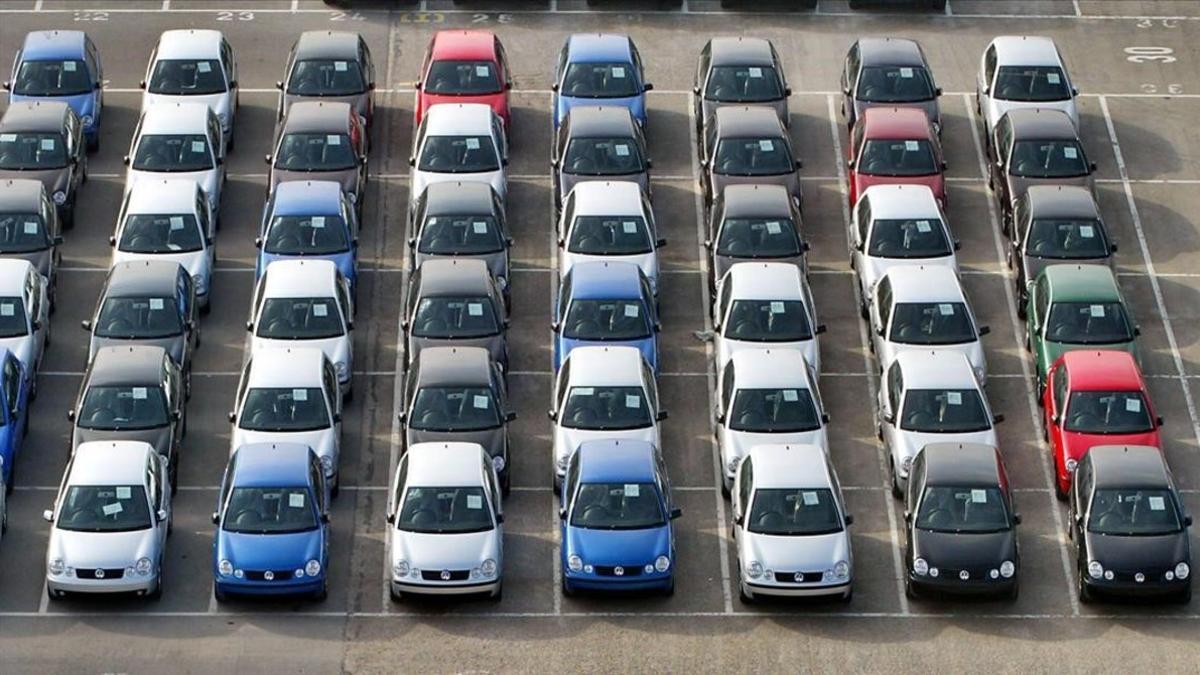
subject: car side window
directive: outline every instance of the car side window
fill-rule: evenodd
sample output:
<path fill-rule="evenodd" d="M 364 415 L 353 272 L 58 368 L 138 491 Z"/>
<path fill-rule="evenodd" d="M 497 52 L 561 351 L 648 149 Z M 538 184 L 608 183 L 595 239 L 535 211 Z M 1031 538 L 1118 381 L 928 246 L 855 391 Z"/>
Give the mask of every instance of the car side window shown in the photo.
<path fill-rule="evenodd" d="M 857 42 L 852 45 L 847 54 L 845 70 L 843 74 L 845 86 L 853 92 L 857 77 L 861 61 L 860 56 L 859 45 Z"/>
<path fill-rule="evenodd" d="M 236 81 L 236 77 L 234 61 L 232 50 L 228 42 L 222 38 L 220 46 L 221 55 L 223 62 L 223 68 L 227 82 L 227 86 L 232 87 Z"/>
<path fill-rule="evenodd" d="M 572 190 L 566 197 L 563 209 L 563 221 L 564 225 L 563 230 L 560 234 L 565 237 L 572 225 L 574 220 L 575 202 L 575 194 Z"/>
<path fill-rule="evenodd" d="M 156 456 L 152 455 L 147 459 L 146 472 L 146 482 L 149 488 L 150 499 L 153 512 L 156 513 L 162 507 L 161 500 L 162 496 L 159 489 L 159 461 Z"/>
<path fill-rule="evenodd" d="M 1014 139 L 1011 119 L 1006 115 L 1000 120 L 999 130 L 998 158 L 1007 165 L 1008 160 Z"/>
<path fill-rule="evenodd" d="M 1066 365 L 1061 363 L 1053 370 L 1053 392 L 1052 394 L 1054 407 L 1056 412 L 1061 415 L 1065 406 L 1068 390 L 1068 382 L 1069 380 Z"/>
<path fill-rule="evenodd" d="M 735 389 L 735 369 L 732 359 L 726 365 L 722 374 L 722 383 L 720 404 L 722 407 L 722 413 L 726 412 L 732 404 L 732 400 Z"/>
<path fill-rule="evenodd" d="M 926 463 L 924 454 L 919 451 L 913 463 L 910 476 L 909 487 L 906 496 L 906 509 L 911 513 L 915 513 L 917 509 L 917 505 L 919 501 L 917 498 L 923 486 Z"/>
<path fill-rule="evenodd" d="M 744 518 L 749 509 L 750 499 L 753 483 L 753 466 L 751 457 L 747 457 L 741 462 L 738 489 L 738 498 L 739 512 Z"/>
<path fill-rule="evenodd" d="M 571 458 L 562 493 L 563 502 L 565 505 L 574 493 L 578 484 L 581 470 L 577 455 Z"/>
<path fill-rule="evenodd" d="M 100 82 L 102 75 L 100 61 L 97 49 L 91 39 L 87 38 L 85 41 L 85 57 L 87 66 L 93 82 Z"/>
<path fill-rule="evenodd" d="M 4 393 L 8 409 L 11 417 L 15 418 L 19 412 L 19 395 L 21 383 L 21 370 L 15 358 L 11 354 L 5 359 L 4 366 Z"/>
<path fill-rule="evenodd" d="M 630 40 L 630 48 L 634 69 L 639 79 L 639 84 L 644 85 L 645 79 L 644 67 L 637 47 Z"/>
<path fill-rule="evenodd" d="M 851 140 L 850 147 L 851 157 L 854 158 L 858 156 L 865 137 L 865 125 L 855 124 L 851 133 Z"/>
<path fill-rule="evenodd" d="M 703 90 L 706 83 L 707 76 L 711 59 L 711 42 L 707 42 L 701 51 L 694 80 L 694 87 Z"/>
<path fill-rule="evenodd" d="M 335 282 L 336 294 L 344 325 L 349 326 L 353 319 L 353 306 L 349 296 L 347 286 L 342 277 L 339 276 Z"/>
<path fill-rule="evenodd" d="M 557 84 L 561 83 L 562 77 L 564 76 L 567 65 L 569 52 L 569 42 L 566 42 L 561 49 L 559 55 L 555 75 L 555 83 Z"/>
<path fill-rule="evenodd" d="M 721 284 L 719 303 L 719 309 L 718 320 L 723 322 L 725 318 L 731 302 L 731 294 L 730 283 Z"/>
<path fill-rule="evenodd" d="M 858 223 L 858 231 L 859 247 L 865 249 L 868 239 L 869 230 L 871 223 L 871 214 L 870 199 L 864 196 L 860 199 L 856 209 L 856 215 Z"/>
<path fill-rule="evenodd" d="M 705 155 L 704 159 L 711 159 L 715 154 L 718 137 L 718 126 L 715 122 L 710 125 L 706 125 L 705 134 Z"/>
<path fill-rule="evenodd" d="M 898 405 L 903 391 L 902 373 L 898 362 L 894 362 L 888 371 L 887 386 L 887 401 L 890 407 L 890 412 L 895 415 L 898 411 Z"/>
<path fill-rule="evenodd" d="M 408 455 L 403 455 L 399 461 L 395 483 L 395 488 L 392 495 L 391 509 L 393 514 L 399 511 L 406 483 L 408 464 Z"/>
<path fill-rule="evenodd" d="M 29 320 L 32 329 L 36 324 L 42 320 L 42 283 L 40 274 L 35 271 L 31 271 L 29 276 L 28 287 L 28 292 L 30 301 Z M 50 326 L 38 326 L 47 328 Z"/>
<path fill-rule="evenodd" d="M 415 312 L 418 300 L 418 294 L 421 283 L 421 269 L 418 267 L 410 277 L 406 304 L 404 311 L 410 316 Z"/>
<path fill-rule="evenodd" d="M 641 363 L 643 380 L 647 395 L 649 408 L 653 413 L 657 413 L 658 409 L 658 403 L 656 379 L 652 370 L 647 362 L 643 359 Z"/>
<path fill-rule="evenodd" d="M 239 382 L 235 404 L 239 409 L 243 402 L 247 391 L 249 376 L 252 365 L 252 357 L 247 362 L 243 369 Z"/>
<path fill-rule="evenodd" d="M 993 81 L 997 66 L 997 57 L 994 45 L 989 45 L 985 52 L 984 59 L 984 74 L 985 80 L 984 84 L 985 88 L 990 88 Z"/>
<path fill-rule="evenodd" d="M 556 393 L 556 407 L 561 408 L 565 401 L 566 392 L 569 385 L 570 377 L 570 368 L 571 362 L 568 357 L 562 364 L 559 374 L 558 389 Z"/>
<path fill-rule="evenodd" d="M 571 295 L 573 283 L 573 276 L 569 273 L 564 277 L 558 300 L 558 321 L 564 321 L 567 315 L 567 310 Z"/>
<path fill-rule="evenodd" d="M 885 277 L 878 282 L 876 289 L 876 299 L 880 323 L 878 328 L 886 331 L 892 310 L 892 299 L 891 282 L 889 277 Z"/>
<path fill-rule="evenodd" d="M 1013 217 L 1015 225 L 1013 229 L 1013 234 L 1018 244 L 1024 239 L 1030 218 L 1030 213 L 1028 193 L 1024 193 L 1015 203 Z"/>
<path fill-rule="evenodd" d="M 334 414 L 340 412 L 341 406 L 338 397 L 338 384 L 336 375 L 332 365 L 328 360 L 324 360 L 322 369 L 323 375 L 323 383 L 327 399 L 331 404 L 331 409 Z"/>
<path fill-rule="evenodd" d="M 324 496 L 324 490 L 321 489 L 322 483 L 322 472 L 319 461 L 314 453 L 309 453 L 309 482 L 312 487 L 315 494 L 314 501 L 317 507 L 318 513 L 324 513 L 325 509 Z"/>

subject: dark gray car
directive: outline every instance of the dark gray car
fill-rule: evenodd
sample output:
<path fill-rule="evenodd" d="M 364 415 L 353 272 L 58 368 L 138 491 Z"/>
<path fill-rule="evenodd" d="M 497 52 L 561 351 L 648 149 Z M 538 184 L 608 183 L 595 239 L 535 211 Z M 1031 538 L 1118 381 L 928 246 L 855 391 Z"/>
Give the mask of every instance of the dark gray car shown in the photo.
<path fill-rule="evenodd" d="M 405 338 L 407 361 L 411 366 L 423 348 L 438 346 L 473 346 L 487 349 L 491 359 L 498 362 L 507 373 L 508 364 L 507 331 L 509 321 L 502 293 L 484 262 L 476 259 L 429 260 L 415 271 L 410 278 L 401 326 Z"/>
<path fill-rule="evenodd" d="M 709 218 L 709 238 L 704 242 L 711 255 L 709 284 L 711 290 L 715 290 L 716 280 L 722 278 L 730 267 L 738 262 L 763 261 L 791 263 L 806 271 L 805 254 L 809 247 L 802 237 L 803 225 L 799 210 L 791 200 L 786 189 L 777 185 L 729 185 L 716 197 Z"/>
<path fill-rule="evenodd" d="M 867 108 L 874 107 L 914 107 L 924 111 L 940 136 L 942 124 L 938 99 L 943 90 L 937 86 L 920 43 L 909 39 L 884 37 L 880 38 L 863 38 L 855 42 L 847 52 L 841 75 L 841 85 L 843 98 L 842 113 L 847 122 L 847 128 L 851 128 Z"/>
<path fill-rule="evenodd" d="M 161 347 L 144 346 L 106 347 L 98 351 L 86 370 L 75 407 L 68 412 L 68 419 L 73 422 L 72 449 L 87 441 L 135 440 L 148 443 L 167 459 L 172 488 L 177 484 L 180 443 L 186 431 L 185 387 L 181 372 Z"/>
<path fill-rule="evenodd" d="M 507 303 L 509 297 L 509 252 L 512 242 L 507 226 L 504 207 L 499 198 L 488 183 L 468 181 L 430 183 L 417 199 L 415 208 L 410 211 L 412 220 L 410 231 L 417 234 L 407 242 L 413 254 L 414 268 L 420 268 L 426 261 L 441 259 L 478 259 L 483 261 L 503 292 Z"/>
<path fill-rule="evenodd" d="M 360 34 L 340 31 L 317 30 L 303 32 L 289 53 L 283 80 L 276 82 L 276 87 L 281 91 L 277 112 L 278 119 L 282 120 L 295 102 L 309 100 L 340 101 L 350 104 L 368 126 L 372 122 L 374 108 L 375 70 L 369 49 Z"/>
<path fill-rule="evenodd" d="M 86 144 L 79 119 L 66 103 L 51 101 L 24 101 L 12 104 L 0 119 L 0 178 L 27 179 L 38 180 L 44 185 L 56 208 L 63 227 L 69 229 L 73 226 L 77 189 L 87 178 L 87 163 Z"/>
<path fill-rule="evenodd" d="M 705 124 L 720 107 L 732 105 L 750 105 L 772 108 L 786 127 L 789 123 L 788 98 L 791 94 L 778 53 L 770 41 L 762 38 L 722 37 L 710 40 L 701 51 L 693 86 L 695 114 L 698 133 L 702 136 Z"/>
<path fill-rule="evenodd" d="M 1017 308 L 1024 308 L 1027 298 L 1027 285 L 1048 265 L 1062 263 L 1109 265 L 1116 272 L 1113 256 L 1117 249 L 1107 230 L 1094 196 L 1087 188 L 1076 186 L 1034 185 L 1018 197 L 1013 209 L 1014 235 L 1009 244 L 1007 261 L 1014 271 Z"/>
<path fill-rule="evenodd" d="M 552 154 L 554 189 L 554 201 L 557 211 L 561 206 L 563 198 L 578 182 L 619 179 L 638 183 L 647 195 L 651 194 L 649 170 L 652 164 L 647 152 L 647 145 L 641 127 L 637 124 L 627 108 L 614 106 L 580 106 L 572 108 L 558 130 Z"/>
<path fill-rule="evenodd" d="M 517 417 L 509 408 L 507 387 L 503 373 L 497 363 L 491 360 L 487 350 L 479 347 L 432 347 L 423 350 L 406 375 L 403 407 L 398 415 L 403 426 L 405 447 L 424 442 L 465 442 L 478 443 L 487 451 L 498 474 L 503 492 L 507 495 L 510 485 L 510 465 L 507 424 Z"/>
<path fill-rule="evenodd" d="M 295 180 L 322 180 L 338 182 L 351 201 L 355 203 L 360 221 L 362 216 L 362 199 L 368 176 L 367 162 L 368 146 L 366 129 L 346 103 L 316 102 L 301 102 L 293 105 L 283 122 L 274 146 L 275 152 L 266 156 L 265 160 L 271 167 L 268 185 L 268 194 L 281 182 Z"/>
<path fill-rule="evenodd" d="M 795 204 L 799 209 L 801 201 L 801 189 L 798 171 L 802 163 L 793 153 L 789 136 L 775 112 L 767 108 L 746 106 L 720 107 L 714 115 L 711 124 L 706 125 L 701 148 L 701 179 L 706 208 L 711 208 L 713 201 L 729 184 L 768 184 L 784 186 Z"/>
<path fill-rule="evenodd" d="M 53 207 L 44 185 L 38 181 L 29 179 L 9 179 L 0 181 L 0 258 L 22 259 L 29 261 L 47 282 L 51 308 L 54 308 L 57 271 L 61 257 L 59 246 L 63 243 L 57 211 Z"/>

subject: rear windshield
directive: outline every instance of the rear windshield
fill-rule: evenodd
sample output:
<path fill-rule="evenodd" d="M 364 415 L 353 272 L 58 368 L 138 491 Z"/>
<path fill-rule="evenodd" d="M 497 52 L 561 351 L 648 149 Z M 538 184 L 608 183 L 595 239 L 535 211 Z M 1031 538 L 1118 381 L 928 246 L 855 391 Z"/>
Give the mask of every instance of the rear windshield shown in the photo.
<path fill-rule="evenodd" d="M 418 252 L 433 255 L 478 255 L 504 251 L 505 243 L 496 219 L 491 215 L 439 215 L 426 218 L 417 248 Z"/>
<path fill-rule="evenodd" d="M 252 388 L 247 392 L 238 424 L 240 429 L 269 432 L 296 432 L 322 430 L 330 427 L 330 417 L 321 388 L 311 387 L 307 388 Z"/>
<path fill-rule="evenodd" d="M 418 165 L 421 171 L 440 173 L 474 173 L 496 171 L 500 168 L 500 159 L 492 138 L 487 135 L 466 135 L 462 136 L 428 136 L 422 149 Z"/>
<path fill-rule="evenodd" d="M 620 530 L 639 529 L 662 526 L 665 522 L 658 491 L 654 483 L 582 483 L 575 497 L 571 515 L 571 526 L 589 529 Z"/>
<path fill-rule="evenodd" d="M 1067 100 L 1071 98 L 1071 93 L 1066 83 L 1066 79 L 1061 68 L 1054 66 L 1004 66 L 999 68 L 992 97 L 1002 100 L 1033 102 L 1041 102 Z"/>
<path fill-rule="evenodd" d="M 778 258 L 796 256 L 802 252 L 799 234 L 795 225 L 789 218 L 727 218 L 722 223 L 716 251 L 718 255 L 746 258 Z"/>
<path fill-rule="evenodd" d="M 0 338 L 9 338 L 23 336 L 28 334 L 28 322 L 23 300 L 19 297 L 0 297 Z"/>
<path fill-rule="evenodd" d="M 868 66 L 863 68 L 859 77 L 856 98 L 861 101 L 873 103 L 901 103 L 931 100 L 935 97 L 934 87 L 927 71 L 922 67 L 878 66 Z"/>
<path fill-rule="evenodd" d="M 1141 391 L 1079 391 L 1071 393 L 1064 418 L 1064 428 L 1069 431 L 1093 434 L 1126 434 L 1148 432 L 1154 430 L 1154 422 L 1151 418 L 1148 405 Z"/>
<path fill-rule="evenodd" d="M 222 521 L 222 529 L 228 532 L 255 534 L 283 534 L 315 530 L 318 526 L 316 513 L 311 495 L 306 487 L 233 487 Z"/>
<path fill-rule="evenodd" d="M 485 337 L 500 334 L 500 323 L 490 300 L 485 297 L 434 297 L 422 299 L 419 303 L 412 324 L 412 332 L 414 336 L 444 339 Z"/>
<path fill-rule="evenodd" d="M 954 251 L 940 219 L 895 219 L 895 220 L 873 220 L 868 250 L 868 255 L 881 258 L 914 259 L 945 257 Z"/>
<path fill-rule="evenodd" d="M 781 138 L 763 138 L 759 139 L 739 138 L 730 138 L 719 141 L 713 168 L 717 174 L 751 176 L 789 174 L 795 170 L 794 163 L 786 143 Z"/>
<path fill-rule="evenodd" d="M 653 330 L 650 318 L 641 299 L 587 299 L 571 301 L 563 327 L 563 336 L 571 339 L 593 341 L 617 341 L 650 338 Z"/>
<path fill-rule="evenodd" d="M 325 96 L 344 96 L 362 93 L 367 89 L 361 68 L 357 61 L 346 60 L 314 59 L 298 61 L 287 84 L 286 91 L 289 95 L 320 97 Z"/>
<path fill-rule="evenodd" d="M 754 499 L 746 522 L 748 530 L 752 533 L 779 536 L 810 536 L 836 533 L 843 530 L 842 521 L 831 490 L 827 488 L 798 489 L 760 488 L 754 492 Z"/>
<path fill-rule="evenodd" d="M 565 404 L 559 418 L 561 425 L 569 428 L 611 431 L 651 427 L 653 420 L 643 389 L 637 386 L 627 387 L 609 386 L 585 387 L 577 386 L 569 390 Z"/>
<path fill-rule="evenodd" d="M 992 425 L 979 392 L 973 389 L 914 389 L 906 392 L 899 426 L 904 430 L 931 433 L 961 433 L 991 430 Z"/>
<path fill-rule="evenodd" d="M 169 95 L 208 95 L 226 92 L 226 85 L 224 75 L 219 60 L 203 60 L 181 59 L 179 60 L 162 60 L 158 61 L 147 85 L 147 91 L 154 94 Z"/>
<path fill-rule="evenodd" d="M 705 98 L 720 102 L 743 103 L 776 101 L 783 98 L 782 84 L 774 68 L 769 66 L 718 66 L 712 68 L 705 92 Z"/>
<path fill-rule="evenodd" d="M 729 427 L 736 431 L 764 433 L 795 433 L 821 429 L 821 420 L 810 392 L 806 389 L 787 389 L 739 389 L 736 393 L 729 416 Z"/>
<path fill-rule="evenodd" d="M 183 333 L 183 327 L 180 310 L 174 298 L 166 297 L 114 297 L 105 299 L 95 324 L 95 334 L 100 337 L 123 339 L 145 339 L 170 337 Z"/>
<path fill-rule="evenodd" d="M 333 215 L 290 215 L 288 216 L 276 216 L 269 225 L 263 246 L 264 251 L 271 254 L 296 256 L 313 255 L 328 255 L 347 252 L 351 249 L 351 244 L 345 223 L 341 216 Z"/>
<path fill-rule="evenodd" d="M 357 159 L 347 133 L 289 133 L 284 136 L 281 142 L 274 166 L 281 170 L 317 172 L 350 170 L 357 167 Z"/>
<path fill-rule="evenodd" d="M 450 432 L 474 431 L 497 428 L 502 422 L 493 392 L 487 387 L 446 386 L 442 387 L 423 387 L 419 389 L 414 399 L 408 425 L 414 429 L 429 431 Z"/>
<path fill-rule="evenodd" d="M 1119 302 L 1055 302 L 1051 307 L 1044 331 L 1045 340 L 1062 343 L 1094 345 L 1123 343 L 1131 341 L 1134 337 L 1131 324 L 1127 317 L 1124 306 Z"/>
<path fill-rule="evenodd" d="M 106 486 L 83 486 L 73 485 L 67 488 L 55 525 L 60 530 L 84 532 L 123 532 L 149 529 L 151 525 L 151 516 L 145 490 L 141 485 Z"/>
<path fill-rule="evenodd" d="M 482 95 L 499 93 L 502 89 L 494 64 L 488 61 L 452 61 L 442 60 L 432 62 L 427 78 L 422 86 L 426 93 L 441 95 Z"/>
<path fill-rule="evenodd" d="M 925 491 L 918 509 L 915 526 L 919 529 L 937 532 L 954 533 L 981 533 L 1006 531 L 1011 528 L 1006 502 L 998 487 L 964 487 L 928 486 Z"/>
<path fill-rule="evenodd" d="M 1098 489 L 1092 499 L 1087 530 L 1092 533 L 1122 536 L 1153 536 L 1177 533 L 1184 529 L 1174 494 L 1168 489 L 1125 488 L 1121 489 Z"/>
<path fill-rule="evenodd" d="M 804 304 L 797 300 L 734 300 L 725 327 L 724 337 L 728 339 L 758 342 L 786 342 L 807 340 L 813 337 L 812 331 Z"/>
<path fill-rule="evenodd" d="M 631 97 L 640 94 L 640 88 L 632 67 L 627 63 L 575 63 L 568 66 L 560 91 L 563 96 L 586 98 L 614 98 Z"/>
<path fill-rule="evenodd" d="M 576 138 L 569 141 L 562 164 L 562 168 L 565 173 L 583 175 L 625 175 L 645 172 L 645 165 L 640 151 L 633 138 Z"/>
<path fill-rule="evenodd" d="M 167 425 L 170 420 L 165 393 L 158 386 L 142 386 L 117 385 L 113 386 L 92 386 L 88 388 L 76 417 L 76 423 L 79 427 L 87 429 L 120 431 L 159 428 Z"/>
<path fill-rule="evenodd" d="M 0 213 L 0 255 L 7 254 L 24 253 L 43 250 L 49 247 L 51 243 L 48 233 L 40 215 L 33 213 Z"/>
<path fill-rule="evenodd" d="M 857 163 L 857 171 L 862 174 L 885 176 L 919 176 L 939 173 L 940 169 L 931 144 L 928 140 L 867 140 Z"/>
<path fill-rule="evenodd" d="M 894 306 L 890 341 L 905 344 L 930 345 L 947 345 L 974 342 L 979 337 L 964 302 L 947 302 L 945 303 L 898 303 Z"/>
<path fill-rule="evenodd" d="M 22 63 L 13 84 L 12 93 L 22 96 L 40 97 L 47 96 L 73 96 L 88 93 L 93 90 L 93 83 L 85 63 L 81 60 L 66 60 L 58 61 L 41 60 L 37 61 L 26 61 Z"/>
<path fill-rule="evenodd" d="M 163 214 L 130 214 L 126 218 L 118 246 L 119 250 L 133 253 L 154 254 L 195 252 L 203 249 L 204 241 L 194 214 L 167 215 Z"/>
<path fill-rule="evenodd" d="M 265 300 L 257 324 L 257 337 L 268 339 L 297 340 L 312 340 L 339 337 L 346 333 L 335 299 L 327 297 L 314 297 L 312 298 L 269 298 Z"/>
<path fill-rule="evenodd" d="M 1079 142 L 1074 140 L 1068 141 L 1017 141 L 1013 147 L 1010 164 L 1010 174 L 1015 176 L 1037 178 L 1061 178 L 1085 176 L 1090 173 L 1089 163 Z"/>
<path fill-rule="evenodd" d="M 0 169 L 11 170 L 46 170 L 66 167 L 68 162 L 66 147 L 61 134 L 52 132 L 47 133 L 31 132 L 8 132 L 0 134 Z"/>
<path fill-rule="evenodd" d="M 206 135 L 200 134 L 155 134 L 142 136 L 132 161 L 132 168 L 142 171 L 155 172 L 187 172 L 208 170 L 213 168 L 213 160 Z"/>
<path fill-rule="evenodd" d="M 490 505 L 485 497 L 482 486 L 465 487 L 410 487 L 406 490 L 402 507 L 396 519 L 396 527 L 400 530 L 412 532 L 438 534 L 458 534 L 493 530 L 493 519 Z"/>
<path fill-rule="evenodd" d="M 1083 259 L 1106 258 L 1110 255 L 1110 248 L 1103 225 L 1096 219 L 1065 219 L 1039 218 L 1032 222 L 1025 247 L 1025 254 L 1048 259 Z"/>

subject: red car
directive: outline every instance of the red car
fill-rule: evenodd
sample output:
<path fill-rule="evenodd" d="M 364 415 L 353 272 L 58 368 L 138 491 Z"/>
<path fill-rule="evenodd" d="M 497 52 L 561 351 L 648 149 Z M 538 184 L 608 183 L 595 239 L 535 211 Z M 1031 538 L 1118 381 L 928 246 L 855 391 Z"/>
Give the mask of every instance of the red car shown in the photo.
<path fill-rule="evenodd" d="M 1060 499 L 1065 499 L 1075 467 L 1090 448 L 1101 445 L 1141 445 L 1161 448 L 1159 430 L 1163 419 L 1156 415 L 1148 394 L 1143 377 L 1133 356 L 1127 352 L 1111 350 L 1078 350 L 1065 353 L 1051 367 L 1043 397 L 1044 425 L 1053 456 L 1055 475 L 1055 490 Z"/>
<path fill-rule="evenodd" d="M 507 58 L 500 40 L 492 32 L 471 30 L 446 30 L 435 33 L 426 51 L 421 68 L 421 78 L 416 84 L 415 123 L 419 125 L 429 107 L 441 103 L 483 103 L 489 105 L 504 122 L 506 130 L 510 125 L 509 91 L 512 87 Z"/>
<path fill-rule="evenodd" d="M 942 208 L 946 206 L 944 171 L 946 166 L 938 137 L 924 112 L 917 108 L 891 107 L 867 109 L 852 130 L 849 148 L 849 200 L 853 206 L 859 197 L 871 185 L 898 184 L 917 184 L 929 186 Z"/>

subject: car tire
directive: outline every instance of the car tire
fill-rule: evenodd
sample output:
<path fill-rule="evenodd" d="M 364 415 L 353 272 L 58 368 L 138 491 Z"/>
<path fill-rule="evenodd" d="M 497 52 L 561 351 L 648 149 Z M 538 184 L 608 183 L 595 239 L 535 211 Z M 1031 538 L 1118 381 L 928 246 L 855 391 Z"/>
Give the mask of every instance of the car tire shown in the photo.
<path fill-rule="evenodd" d="M 496 603 L 500 603 L 503 598 L 503 585 L 501 581 L 501 584 L 497 586 L 496 590 L 491 593 L 488 598 L 491 602 Z"/>
<path fill-rule="evenodd" d="M 1016 303 L 1016 311 L 1018 318 L 1022 320 L 1022 321 L 1027 320 L 1027 310 L 1025 302 L 1021 301 L 1019 291 L 1016 295 L 1017 298 Z"/>
<path fill-rule="evenodd" d="M 904 496 L 902 491 L 898 483 L 898 474 L 893 460 L 889 459 L 889 471 L 891 487 L 891 492 L 893 497 L 898 500 L 902 500 Z"/>
<path fill-rule="evenodd" d="M 1083 572 L 1078 572 L 1076 581 L 1078 597 L 1079 601 L 1084 604 L 1091 604 L 1095 599 L 1094 594 L 1083 579 Z"/>
<path fill-rule="evenodd" d="M 10 468 L 8 481 L 5 486 L 5 495 L 11 495 L 14 491 L 17 473 L 15 462 Z M 6 500 L 5 505 L 4 519 L 5 517 L 5 526 L 7 523 L 8 504 Z M 27 428 L 27 434 L 28 432 L 28 426 Z"/>
<path fill-rule="evenodd" d="M 739 581 L 739 601 L 743 604 L 749 605 L 755 602 L 754 596 L 746 591 L 746 585 L 744 581 Z M 740 575 L 740 569 L 739 571 L 739 577 Z"/>
<path fill-rule="evenodd" d="M 563 597 L 571 597 L 575 596 L 576 592 L 570 585 L 564 575 L 561 581 L 561 589 Z"/>
<path fill-rule="evenodd" d="M 1053 479 L 1055 495 L 1059 501 L 1066 502 L 1068 497 L 1068 493 L 1061 488 L 1059 480 L 1055 476 Z"/>
<path fill-rule="evenodd" d="M 403 596 L 401 592 L 397 591 L 393 588 L 390 588 L 389 591 L 390 598 L 393 603 L 399 603 L 403 602 Z"/>
<path fill-rule="evenodd" d="M 906 597 L 911 600 L 919 599 L 919 594 L 906 573 L 904 583 L 904 589 Z"/>
<path fill-rule="evenodd" d="M 98 133 L 92 138 L 87 140 L 87 153 L 95 153 L 99 151 L 100 147 L 100 134 Z"/>
<path fill-rule="evenodd" d="M 153 602 L 161 600 L 163 592 L 162 568 L 160 560 L 158 579 L 157 577 L 155 588 L 146 594 L 146 599 Z"/>
<path fill-rule="evenodd" d="M 672 597 L 675 592 L 675 581 L 672 575 L 669 585 L 661 592 L 664 597 Z"/>
<path fill-rule="evenodd" d="M 511 471 L 506 470 L 501 481 L 501 491 L 502 497 L 507 497 L 511 492 Z"/>
<path fill-rule="evenodd" d="M 60 595 L 50 590 L 48 582 L 45 587 L 45 592 L 48 598 L 52 602 L 57 602 L 65 599 L 66 595 Z"/>
<path fill-rule="evenodd" d="M 324 602 L 328 597 L 328 590 L 327 581 L 323 581 L 320 589 L 313 594 L 313 602 Z"/>
<path fill-rule="evenodd" d="M 1185 605 L 1190 603 L 1192 598 L 1192 588 L 1190 584 L 1173 599 L 1178 604 Z"/>
<path fill-rule="evenodd" d="M 218 586 L 214 582 L 213 589 L 213 597 L 218 603 L 222 602 L 226 602 L 228 599 L 228 595 L 224 591 L 220 590 Z"/>
<path fill-rule="evenodd" d="M 727 499 L 731 497 L 731 490 L 732 486 L 730 480 L 726 479 L 723 474 L 721 477 L 721 492 L 723 496 Z"/>
<path fill-rule="evenodd" d="M 1011 602 L 1016 602 L 1019 598 L 1019 583 L 1014 583 L 1012 587 L 1005 593 L 1005 600 Z"/>

